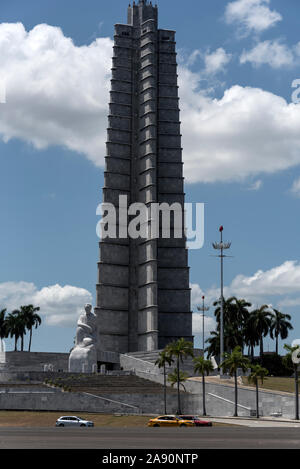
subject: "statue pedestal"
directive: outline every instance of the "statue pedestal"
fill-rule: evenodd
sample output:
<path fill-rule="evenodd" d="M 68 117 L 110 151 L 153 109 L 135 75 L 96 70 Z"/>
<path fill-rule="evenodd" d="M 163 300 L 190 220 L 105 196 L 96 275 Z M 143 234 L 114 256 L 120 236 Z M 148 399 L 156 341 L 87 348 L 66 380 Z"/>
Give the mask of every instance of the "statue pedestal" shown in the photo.
<path fill-rule="evenodd" d="M 97 359 L 96 346 L 92 345 L 87 347 L 76 346 L 70 354 L 69 359 L 69 372 L 86 373 L 91 373 L 95 372 L 95 364 L 97 368 Z"/>

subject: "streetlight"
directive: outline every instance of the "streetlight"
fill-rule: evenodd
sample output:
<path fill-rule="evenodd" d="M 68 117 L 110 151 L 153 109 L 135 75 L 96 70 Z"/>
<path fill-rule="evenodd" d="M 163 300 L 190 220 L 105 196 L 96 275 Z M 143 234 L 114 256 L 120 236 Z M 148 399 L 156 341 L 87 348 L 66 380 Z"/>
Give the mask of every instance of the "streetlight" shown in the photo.
<path fill-rule="evenodd" d="M 218 242 L 212 243 L 213 248 L 220 251 L 220 254 L 216 257 L 220 257 L 221 261 L 221 305 L 220 328 L 220 361 L 222 360 L 224 353 L 224 308 L 223 285 L 223 259 L 228 256 L 224 255 L 223 251 L 229 249 L 231 246 L 231 242 L 224 243 L 222 233 L 223 235 L 223 226 L 220 226 L 219 230 L 220 234 L 220 241 L 221 242 L 217 243 Z M 223 374 L 223 370 L 221 370 L 221 374 Z"/>
<path fill-rule="evenodd" d="M 202 306 L 199 306 L 197 307 L 198 311 L 202 311 L 203 312 L 202 317 L 203 321 L 202 322 L 202 334 L 203 352 L 203 358 L 204 356 L 204 347 L 205 349 L 204 340 L 204 316 L 205 318 L 204 312 L 209 310 L 209 307 L 205 306 L 204 302 L 205 298 L 205 296 L 202 296 Z"/>

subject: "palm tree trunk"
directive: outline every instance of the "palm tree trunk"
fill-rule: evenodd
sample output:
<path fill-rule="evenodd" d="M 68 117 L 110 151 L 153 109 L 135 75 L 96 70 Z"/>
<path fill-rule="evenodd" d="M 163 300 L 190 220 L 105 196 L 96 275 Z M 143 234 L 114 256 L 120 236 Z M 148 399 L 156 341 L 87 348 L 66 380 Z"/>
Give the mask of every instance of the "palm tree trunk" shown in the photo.
<path fill-rule="evenodd" d="M 23 351 L 24 347 L 24 338 L 22 333 L 21 338 L 21 351 Z"/>
<path fill-rule="evenodd" d="M 17 351 L 17 336 L 15 336 L 15 347 L 14 351 Z"/>
<path fill-rule="evenodd" d="M 234 374 L 235 382 L 235 408 L 234 417 L 237 417 L 238 415 L 238 395 L 237 378 L 237 372 L 236 370 Z"/>
<path fill-rule="evenodd" d="M 166 367 L 164 362 L 164 410 L 165 414 L 167 414 L 167 410 L 166 397 Z"/>
<path fill-rule="evenodd" d="M 278 355 L 278 334 L 276 337 L 276 355 Z"/>
<path fill-rule="evenodd" d="M 181 413 L 181 409 L 180 396 L 180 380 L 179 363 L 179 356 L 177 359 L 177 386 L 178 404 L 178 415 L 182 414 Z"/>
<path fill-rule="evenodd" d="M 261 334 L 260 341 L 260 358 L 262 364 L 263 356 L 263 337 Z"/>
<path fill-rule="evenodd" d="M 202 378 L 202 386 L 203 390 L 202 388 L 203 398 L 203 416 L 206 416 L 206 412 L 205 397 L 205 376 L 203 373 Z"/>
<path fill-rule="evenodd" d="M 29 345 L 28 350 L 30 353 L 31 347 L 32 333 L 32 328 L 30 328 L 30 332 Z"/>
<path fill-rule="evenodd" d="M 259 398 L 258 383 L 258 379 L 256 379 L 256 417 L 259 418 Z"/>

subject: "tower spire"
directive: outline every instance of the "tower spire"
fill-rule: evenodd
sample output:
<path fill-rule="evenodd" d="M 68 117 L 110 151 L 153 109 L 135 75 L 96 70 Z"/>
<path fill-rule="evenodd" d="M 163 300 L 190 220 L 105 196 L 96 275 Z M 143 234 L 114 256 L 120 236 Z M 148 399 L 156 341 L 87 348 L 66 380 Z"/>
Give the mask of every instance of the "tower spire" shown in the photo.
<path fill-rule="evenodd" d="M 158 18 L 158 14 L 157 5 L 153 6 L 152 2 L 148 0 L 137 0 L 132 2 L 132 7 L 129 3 L 128 12 L 128 24 L 137 26 L 137 25 L 142 23 L 148 20 L 154 20 L 157 25 Z"/>

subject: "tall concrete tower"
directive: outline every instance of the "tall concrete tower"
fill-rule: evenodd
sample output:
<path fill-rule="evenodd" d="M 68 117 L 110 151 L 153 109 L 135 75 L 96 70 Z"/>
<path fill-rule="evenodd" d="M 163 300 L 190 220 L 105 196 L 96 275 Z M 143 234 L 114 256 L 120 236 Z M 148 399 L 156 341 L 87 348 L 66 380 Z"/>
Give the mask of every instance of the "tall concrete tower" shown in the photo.
<path fill-rule="evenodd" d="M 127 196 L 129 204 L 141 202 L 149 206 L 154 203 L 184 204 L 184 189 L 177 78 L 175 31 L 158 29 L 158 8 L 145 0 L 140 0 L 138 4 L 129 5 L 127 24 L 115 24 L 114 49 L 108 122 L 106 163 L 102 202 L 114 204 L 118 208 L 120 195 Z M 161 232 L 158 238 L 105 238 L 100 241 L 100 258 L 98 273 L 96 314 L 98 318 L 98 351 L 130 352 L 163 349 L 167 343 L 182 337 L 192 342 L 192 315 L 190 305 L 189 270 L 183 225 L 180 239 L 172 230 L 169 238 L 162 237 Z M 120 228 L 118 220 L 115 225 Z"/>

